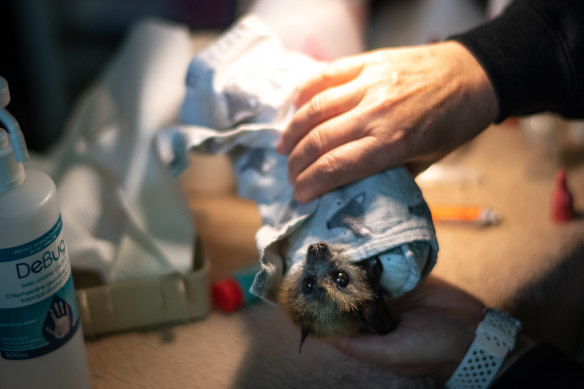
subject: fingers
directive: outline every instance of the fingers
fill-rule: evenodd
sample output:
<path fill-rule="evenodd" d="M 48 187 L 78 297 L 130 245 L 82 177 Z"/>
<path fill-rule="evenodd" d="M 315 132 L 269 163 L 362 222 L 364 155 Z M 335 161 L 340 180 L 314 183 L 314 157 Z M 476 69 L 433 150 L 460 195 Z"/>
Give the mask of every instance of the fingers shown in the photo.
<path fill-rule="evenodd" d="M 47 326 L 45 326 L 45 331 L 51 335 L 52 336 L 56 338 L 57 338 L 57 336 L 56 332 L 49 327 Z"/>
<path fill-rule="evenodd" d="M 381 351 L 377 349 L 377 345 L 380 343 L 378 338 L 377 342 L 369 335 L 362 335 L 359 337 L 354 338 L 346 337 L 332 338 L 327 342 L 346 355 L 359 360 L 371 361 L 378 360 L 378 355 Z"/>
<path fill-rule="evenodd" d="M 351 357 L 362 361 L 384 365 L 390 368 L 395 367 L 403 362 L 401 352 L 402 347 L 407 347 L 407 344 L 402 344 L 400 336 L 394 332 L 385 335 L 380 339 L 380 335 L 362 335 L 354 337 L 346 337 L 332 338 L 327 342 L 344 354 Z"/>
<path fill-rule="evenodd" d="M 326 153 L 344 144 L 357 140 L 365 135 L 365 128 L 362 128 L 357 118 L 352 118 L 350 114 L 345 114 L 333 118 L 311 129 L 296 145 L 290 153 L 288 161 L 288 173 L 290 182 L 293 184 L 300 173 Z"/>
<path fill-rule="evenodd" d="M 357 106 L 364 94 L 359 90 L 351 90 L 351 85 L 345 85 L 331 89 L 317 95 L 304 105 L 297 111 L 285 132 L 282 134 L 276 147 L 277 151 L 282 154 L 290 154 L 308 136 L 312 137 L 308 139 L 311 143 L 317 136 L 324 135 L 322 139 L 332 143 L 336 142 L 335 136 L 342 135 L 347 135 L 340 130 L 351 126 L 346 114 Z M 318 129 L 318 126 L 323 126 Z"/>
<path fill-rule="evenodd" d="M 325 153 L 314 162 L 302 170 L 294 179 L 294 198 L 301 202 L 308 202 L 338 187 L 382 171 L 390 162 L 389 158 L 384 157 L 384 153 L 378 151 L 379 143 L 373 136 L 368 136 L 341 145 Z M 296 173 L 297 167 L 292 167 Z"/>
<path fill-rule="evenodd" d="M 298 90 L 294 103 L 299 109 L 286 130 L 282 135 L 276 147 L 277 152 L 284 154 L 289 154 L 295 146 L 312 128 L 329 119 L 348 111 L 358 104 L 363 95 L 363 91 L 358 89 L 354 90 L 351 84 L 346 84 L 357 76 L 361 68 L 354 66 L 343 67 L 331 64 L 326 70 L 318 74 L 307 81 Z M 338 62 L 349 62 L 346 60 Z"/>
<path fill-rule="evenodd" d="M 301 87 L 298 90 L 294 99 L 294 104 L 298 107 L 302 106 L 316 95 L 327 89 L 344 84 L 355 78 L 361 71 L 363 67 L 362 63 L 354 58 L 349 57 L 333 62 L 328 65 L 320 72 L 314 75 L 302 83 Z"/>

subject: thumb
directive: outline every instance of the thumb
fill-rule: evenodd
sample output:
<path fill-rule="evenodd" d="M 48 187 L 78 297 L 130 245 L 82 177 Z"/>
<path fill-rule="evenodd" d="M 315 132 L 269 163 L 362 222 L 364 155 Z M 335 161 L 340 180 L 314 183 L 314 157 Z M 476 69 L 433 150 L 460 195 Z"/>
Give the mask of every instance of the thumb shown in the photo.
<path fill-rule="evenodd" d="M 396 366 L 401 362 L 399 356 L 401 348 L 400 342 L 395 342 L 396 338 L 392 332 L 383 336 L 375 335 L 361 335 L 353 337 L 338 337 L 329 339 L 327 342 L 347 356 L 367 362 L 381 364 L 390 367 Z"/>

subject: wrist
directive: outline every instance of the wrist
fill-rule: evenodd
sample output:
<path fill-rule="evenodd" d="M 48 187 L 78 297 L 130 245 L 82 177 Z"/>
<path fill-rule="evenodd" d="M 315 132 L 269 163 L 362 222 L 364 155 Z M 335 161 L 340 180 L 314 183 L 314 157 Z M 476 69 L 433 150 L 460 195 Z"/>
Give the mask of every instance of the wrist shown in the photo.
<path fill-rule="evenodd" d="M 515 347 L 507 356 L 503 362 L 499 370 L 493 380 L 494 381 L 504 374 L 506 370 L 510 367 L 527 352 L 536 345 L 536 342 L 525 334 L 519 334 L 516 340 Z"/>
<path fill-rule="evenodd" d="M 447 139 L 437 139 L 437 145 L 441 145 L 444 150 L 438 150 L 450 152 L 461 145 L 473 139 L 495 121 L 498 111 L 497 99 L 492 86 L 484 70 L 469 51 L 460 43 L 453 41 L 446 41 L 429 46 L 432 54 L 436 57 L 435 64 L 439 69 L 440 77 L 436 79 L 438 92 L 446 95 L 445 105 L 434 108 L 434 112 L 440 112 L 433 124 L 437 134 L 448 134 Z M 433 145 L 431 151 L 436 152 L 436 146 Z"/>
<path fill-rule="evenodd" d="M 496 120 L 499 111 L 498 102 L 493 86 L 487 74 L 481 65 L 471 52 L 463 45 L 456 41 L 447 41 L 443 43 L 448 49 L 448 55 L 456 61 L 456 67 L 458 76 L 462 78 L 461 84 L 466 96 L 468 97 L 467 103 L 473 106 L 472 111 L 476 114 L 480 114 L 488 126 Z"/>
<path fill-rule="evenodd" d="M 529 349 L 530 345 L 528 338 L 522 336 L 516 341 L 516 337 L 521 328 L 521 322 L 495 309 L 490 308 L 486 310 L 484 319 L 479 324 L 475 332 L 475 338 L 461 362 L 446 384 L 446 388 L 455 389 L 475 388 L 476 389 L 487 388 L 502 371 L 512 365 L 513 362 Z"/>

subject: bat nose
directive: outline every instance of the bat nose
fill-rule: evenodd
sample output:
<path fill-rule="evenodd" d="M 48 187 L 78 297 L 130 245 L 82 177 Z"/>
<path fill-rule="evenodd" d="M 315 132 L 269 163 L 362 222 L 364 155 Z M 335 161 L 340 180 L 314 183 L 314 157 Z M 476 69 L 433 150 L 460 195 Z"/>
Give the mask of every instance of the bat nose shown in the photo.
<path fill-rule="evenodd" d="M 312 244 L 308 247 L 307 254 L 307 258 L 309 261 L 314 260 L 325 260 L 329 259 L 330 255 L 331 255 L 330 248 L 325 242 L 320 242 Z"/>

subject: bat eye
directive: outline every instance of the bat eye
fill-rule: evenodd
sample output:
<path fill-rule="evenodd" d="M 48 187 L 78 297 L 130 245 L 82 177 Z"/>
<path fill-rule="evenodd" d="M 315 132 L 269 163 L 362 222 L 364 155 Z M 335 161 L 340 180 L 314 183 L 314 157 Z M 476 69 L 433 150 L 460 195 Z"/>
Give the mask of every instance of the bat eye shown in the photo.
<path fill-rule="evenodd" d="M 314 280 L 312 277 L 308 277 L 303 280 L 302 287 L 303 292 L 307 293 L 311 293 L 313 291 L 314 287 Z"/>
<path fill-rule="evenodd" d="M 341 287 L 343 288 L 347 286 L 349 282 L 349 280 L 348 276 L 345 272 L 339 271 L 334 273 L 333 274 L 333 278 L 335 283 Z"/>

